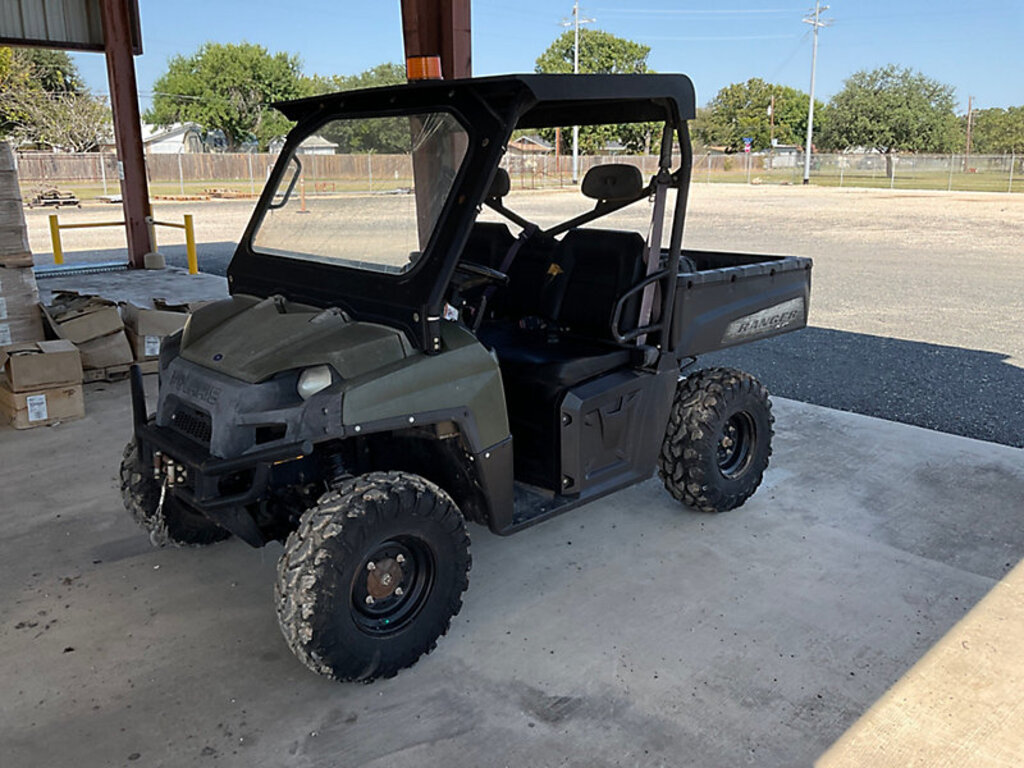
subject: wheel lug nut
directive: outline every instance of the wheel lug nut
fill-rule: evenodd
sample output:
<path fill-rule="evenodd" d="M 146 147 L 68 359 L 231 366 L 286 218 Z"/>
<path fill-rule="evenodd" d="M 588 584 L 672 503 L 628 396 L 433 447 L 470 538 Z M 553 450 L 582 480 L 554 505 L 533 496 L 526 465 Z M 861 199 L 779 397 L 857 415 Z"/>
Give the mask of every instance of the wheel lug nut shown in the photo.
<path fill-rule="evenodd" d="M 376 566 L 375 562 L 371 561 L 369 562 L 368 562 L 366 567 L 368 571 L 372 571 L 376 570 Z"/>
<path fill-rule="evenodd" d="M 403 554 L 397 554 L 395 558 L 396 562 L 400 564 L 404 563 L 405 562 L 405 558 Z"/>
<path fill-rule="evenodd" d="M 376 602 L 375 601 L 372 595 L 367 595 L 365 599 L 365 603 L 368 605 L 372 605 Z"/>
<path fill-rule="evenodd" d="M 393 593 L 397 596 L 401 596 L 405 593 L 402 587 L 396 587 Z"/>

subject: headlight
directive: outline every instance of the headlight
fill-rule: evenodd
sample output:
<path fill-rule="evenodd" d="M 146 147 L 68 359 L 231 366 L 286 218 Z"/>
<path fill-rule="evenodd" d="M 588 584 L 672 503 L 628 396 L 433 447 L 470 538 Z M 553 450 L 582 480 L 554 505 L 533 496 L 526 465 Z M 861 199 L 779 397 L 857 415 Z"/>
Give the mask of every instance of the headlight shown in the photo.
<path fill-rule="evenodd" d="M 301 398 L 305 400 L 331 385 L 332 381 L 332 375 L 331 368 L 327 365 L 321 365 L 306 369 L 302 372 L 298 380 L 297 391 Z"/>

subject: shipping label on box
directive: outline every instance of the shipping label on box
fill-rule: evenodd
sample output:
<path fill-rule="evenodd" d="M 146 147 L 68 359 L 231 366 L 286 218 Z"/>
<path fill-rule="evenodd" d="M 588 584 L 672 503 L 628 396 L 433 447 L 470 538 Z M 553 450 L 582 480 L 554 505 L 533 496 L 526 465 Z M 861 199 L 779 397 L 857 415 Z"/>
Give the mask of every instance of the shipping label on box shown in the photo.
<path fill-rule="evenodd" d="M 0 419 L 18 429 L 24 429 L 52 424 L 83 417 L 85 413 L 82 384 L 78 384 L 23 393 L 12 392 L 6 381 L 0 380 Z"/>
<path fill-rule="evenodd" d="M 45 393 L 43 394 L 31 395 L 26 397 L 27 415 L 28 422 L 36 422 L 45 421 L 48 417 L 46 397 Z"/>
<path fill-rule="evenodd" d="M 5 372 L 9 386 L 13 392 L 24 392 L 55 387 L 67 384 L 76 384 L 82 382 L 82 368 L 78 349 L 68 340 L 57 340 L 16 344 L 0 350 L 0 369 Z"/>

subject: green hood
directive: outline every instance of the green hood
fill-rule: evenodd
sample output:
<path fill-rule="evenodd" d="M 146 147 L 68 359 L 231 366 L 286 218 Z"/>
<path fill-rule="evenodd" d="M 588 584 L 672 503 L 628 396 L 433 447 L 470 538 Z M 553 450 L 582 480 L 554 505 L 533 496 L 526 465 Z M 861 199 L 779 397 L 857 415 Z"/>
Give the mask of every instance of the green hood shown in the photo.
<path fill-rule="evenodd" d="M 401 332 L 387 326 L 349 320 L 340 310 L 319 308 L 290 302 L 280 297 L 260 298 L 238 295 L 197 310 L 190 319 L 182 338 L 180 355 L 186 360 L 250 383 L 261 382 L 282 371 L 322 364 L 330 364 L 341 377 L 350 379 L 413 355 L 414 350 Z"/>

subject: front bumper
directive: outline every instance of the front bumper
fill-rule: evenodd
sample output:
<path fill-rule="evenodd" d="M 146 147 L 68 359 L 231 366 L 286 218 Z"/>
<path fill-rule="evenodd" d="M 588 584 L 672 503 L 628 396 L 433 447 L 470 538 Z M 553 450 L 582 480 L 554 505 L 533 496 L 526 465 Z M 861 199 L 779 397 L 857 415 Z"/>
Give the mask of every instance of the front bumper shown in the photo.
<path fill-rule="evenodd" d="M 274 467 L 303 457 L 302 443 L 279 445 L 234 458 L 225 459 L 212 456 L 206 448 L 170 429 L 161 427 L 148 417 L 141 369 L 133 364 L 130 378 L 134 431 L 143 473 L 152 472 L 155 465 L 154 456 L 158 451 L 165 459 L 171 459 L 178 468 L 184 470 L 167 485 L 177 498 L 252 545 L 259 546 L 266 542 L 245 506 L 269 498 L 273 485 L 272 480 Z"/>

